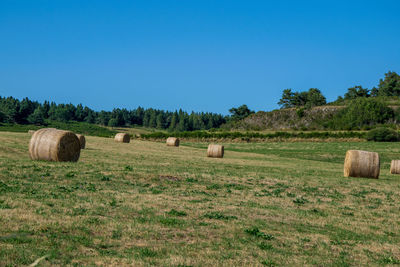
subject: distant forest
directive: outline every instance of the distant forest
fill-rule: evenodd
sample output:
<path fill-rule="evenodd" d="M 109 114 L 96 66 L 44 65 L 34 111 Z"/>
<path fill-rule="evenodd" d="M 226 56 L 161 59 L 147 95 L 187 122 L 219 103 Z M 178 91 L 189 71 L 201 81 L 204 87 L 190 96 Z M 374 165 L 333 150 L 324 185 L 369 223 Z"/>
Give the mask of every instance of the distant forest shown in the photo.
<path fill-rule="evenodd" d="M 135 125 L 160 129 L 167 129 L 173 131 L 207 130 L 213 128 L 218 128 L 228 119 L 223 115 L 212 113 L 199 113 L 193 112 L 189 114 L 181 110 L 173 112 L 149 108 L 145 109 L 141 107 L 131 110 L 115 108 L 111 112 L 103 111 L 97 112 L 81 104 L 76 105 L 70 104 L 58 104 L 46 101 L 41 103 L 24 98 L 22 101 L 12 97 L 0 97 L 0 123 L 12 123 L 25 124 L 46 125 L 48 120 L 53 121 L 66 122 L 71 121 L 84 122 L 114 127 L 123 126 L 131 126 Z"/>
<path fill-rule="evenodd" d="M 173 112 L 149 108 L 145 109 L 141 107 L 131 110 L 115 108 L 111 111 L 95 111 L 81 104 L 76 105 L 70 104 L 58 104 L 46 101 L 42 103 L 25 98 L 21 100 L 11 97 L 0 97 L 0 123 L 46 125 L 51 121 L 62 122 L 75 121 L 114 127 L 133 126 L 135 125 L 176 132 L 202 130 L 206 130 L 222 127 L 228 129 L 232 128 L 242 120 L 255 112 L 244 105 L 229 110 L 230 116 L 213 113 L 196 112 L 188 113 L 181 110 Z M 278 103 L 282 108 L 296 108 L 297 113 L 301 118 L 306 110 L 316 106 L 329 105 L 341 105 L 346 107 L 328 121 L 320 122 L 327 129 L 361 129 L 365 126 L 370 126 L 380 124 L 397 124 L 400 120 L 400 109 L 393 110 L 389 105 L 387 98 L 400 97 L 400 76 L 395 72 L 388 71 L 378 85 L 370 90 L 359 85 L 349 88 L 346 93 L 335 101 L 328 103 L 319 89 L 313 88 L 303 92 L 295 92 L 290 89 L 283 90 L 282 97 Z"/>

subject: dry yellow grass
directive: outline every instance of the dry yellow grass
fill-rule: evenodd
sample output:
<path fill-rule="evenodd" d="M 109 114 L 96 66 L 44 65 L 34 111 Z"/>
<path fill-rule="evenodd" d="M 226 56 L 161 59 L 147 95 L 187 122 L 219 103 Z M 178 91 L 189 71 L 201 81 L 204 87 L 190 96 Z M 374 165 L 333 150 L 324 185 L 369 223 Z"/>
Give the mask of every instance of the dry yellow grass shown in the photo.
<path fill-rule="evenodd" d="M 321 266 L 366 265 L 382 265 L 400 260 L 399 214 L 400 202 L 398 178 L 389 175 L 389 160 L 400 151 L 386 144 L 355 143 L 317 144 L 311 143 L 225 144 L 226 152 L 224 158 L 219 160 L 205 157 L 207 144 L 182 144 L 178 151 L 170 149 L 162 142 L 148 142 L 133 140 L 130 144 L 115 143 L 112 139 L 87 136 L 87 149 L 83 150 L 78 163 L 31 161 L 27 153 L 30 134 L 4 133 L 0 137 L 0 262 L 11 265 L 28 265 L 46 254 L 51 255 L 40 262 L 41 266 L 67 265 L 140 266 L 174 266 L 183 265 L 202 266 L 315 265 Z M 380 180 L 343 178 L 342 168 L 345 150 L 353 148 L 378 151 L 383 156 Z"/>

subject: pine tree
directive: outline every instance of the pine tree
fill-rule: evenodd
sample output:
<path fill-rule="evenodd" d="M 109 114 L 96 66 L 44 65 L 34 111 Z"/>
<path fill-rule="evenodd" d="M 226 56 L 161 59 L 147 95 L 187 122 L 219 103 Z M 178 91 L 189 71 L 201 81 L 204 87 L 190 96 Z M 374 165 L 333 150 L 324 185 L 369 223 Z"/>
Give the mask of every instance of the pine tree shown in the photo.
<path fill-rule="evenodd" d="M 149 126 L 149 127 L 154 128 L 156 128 L 157 125 L 156 120 L 157 115 L 155 110 L 151 109 L 150 111 Z"/>
<path fill-rule="evenodd" d="M 87 114 L 84 109 L 82 105 L 83 104 L 78 104 L 76 107 L 75 113 L 75 117 L 77 121 L 84 121 L 84 120 L 87 115 Z"/>
<path fill-rule="evenodd" d="M 187 131 L 188 129 L 188 118 L 187 114 L 182 113 L 182 114 L 179 119 L 179 123 L 177 128 L 179 132 L 180 131 Z"/>
<path fill-rule="evenodd" d="M 150 113 L 147 109 L 144 113 L 143 120 L 143 126 L 145 127 L 149 127 L 150 115 Z"/>
<path fill-rule="evenodd" d="M 193 124 L 192 129 L 195 130 L 204 130 L 205 128 L 204 122 L 203 121 L 199 115 L 197 113 L 195 117 L 194 115 L 193 122 Z"/>
<path fill-rule="evenodd" d="M 32 124 L 41 125 L 45 124 L 44 123 L 44 111 L 42 107 L 40 106 L 38 106 L 34 111 L 33 113 L 28 116 L 27 121 Z"/>
<path fill-rule="evenodd" d="M 156 127 L 159 129 L 164 129 L 164 118 L 162 113 L 161 112 L 157 115 L 156 122 Z"/>
<path fill-rule="evenodd" d="M 388 71 L 390 72 L 386 73 L 385 74 L 385 78 L 380 80 L 379 85 L 377 91 L 378 91 L 377 95 L 380 96 L 400 96 L 400 75 L 399 75 L 395 72 Z"/>
<path fill-rule="evenodd" d="M 94 113 L 92 110 L 88 110 L 84 112 L 88 113 L 87 114 L 87 115 L 84 119 L 85 122 L 90 123 L 95 123 L 96 119 L 95 111 Z M 86 107 L 85 108 L 86 110 Z"/>
<path fill-rule="evenodd" d="M 176 111 L 175 111 L 172 116 L 171 121 L 169 128 L 170 131 L 175 131 L 177 127 L 178 115 Z"/>

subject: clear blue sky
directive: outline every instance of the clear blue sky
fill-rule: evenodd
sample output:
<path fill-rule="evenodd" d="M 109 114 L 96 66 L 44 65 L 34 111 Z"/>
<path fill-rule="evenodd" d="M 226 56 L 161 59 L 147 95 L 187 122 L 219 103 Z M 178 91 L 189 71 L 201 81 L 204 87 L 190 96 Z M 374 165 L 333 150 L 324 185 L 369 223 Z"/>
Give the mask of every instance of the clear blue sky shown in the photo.
<path fill-rule="evenodd" d="M 132 109 L 138 106 L 172 110 L 181 108 L 187 111 L 208 111 L 226 114 L 229 108 L 246 103 L 253 110 L 270 110 L 276 108 L 283 89 L 288 88 L 301 91 L 314 87 L 319 88 L 330 102 L 346 92 L 347 88 L 357 84 L 370 88 L 376 85 L 388 70 L 400 72 L 400 0 L 362 1 L 278 1 L 190 0 L 180 1 L 158 0 L 129 1 L 17 0 L 0 0 L 0 96 L 26 97 L 40 101 L 47 100 L 63 103 L 81 103 L 97 110 L 110 110 L 115 107 Z"/>

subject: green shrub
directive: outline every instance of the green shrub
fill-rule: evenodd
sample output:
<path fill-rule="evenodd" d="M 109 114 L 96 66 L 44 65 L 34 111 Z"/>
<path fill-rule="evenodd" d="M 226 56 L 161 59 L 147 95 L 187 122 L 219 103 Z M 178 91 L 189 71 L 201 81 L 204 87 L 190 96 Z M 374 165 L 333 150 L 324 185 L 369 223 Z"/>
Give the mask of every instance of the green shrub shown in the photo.
<path fill-rule="evenodd" d="M 156 132 L 148 134 L 142 134 L 140 138 L 149 139 L 165 139 L 172 136 L 182 138 L 205 138 L 234 139 L 239 138 L 250 141 L 250 139 L 254 138 L 267 139 L 279 138 L 283 139 L 294 138 L 302 138 L 306 139 L 315 138 L 323 139 L 330 138 L 364 138 L 366 133 L 360 132 L 347 131 L 339 132 L 319 132 L 315 131 L 307 132 L 295 132 L 279 131 L 272 133 L 248 132 L 235 132 L 233 131 L 223 132 L 195 131 L 189 132 L 168 132 L 170 133 L 162 132 Z"/>
<path fill-rule="evenodd" d="M 300 118 L 304 117 L 305 113 L 305 109 L 304 108 L 300 108 L 296 110 L 296 112 L 299 118 Z"/>
<path fill-rule="evenodd" d="M 399 136 L 398 132 L 392 129 L 384 127 L 380 127 L 371 130 L 366 134 L 366 138 L 368 141 L 385 142 L 392 142 L 399 141 Z"/>
<path fill-rule="evenodd" d="M 347 130 L 358 129 L 362 129 L 366 127 L 371 126 L 388 123 L 392 119 L 395 117 L 394 110 L 388 107 L 386 103 L 380 99 L 370 98 L 366 98 L 362 97 L 351 101 L 347 107 L 343 109 L 332 118 L 327 124 L 328 128 L 333 129 L 342 129 Z"/>

